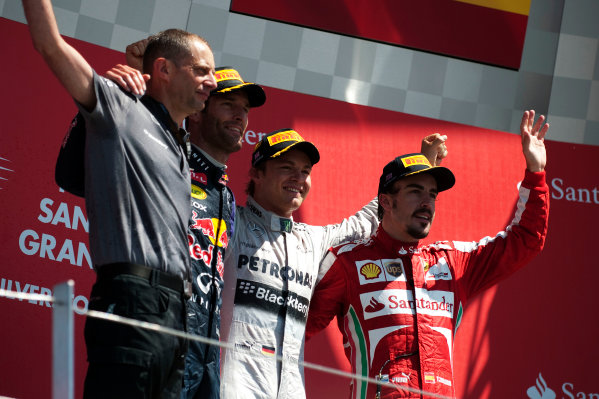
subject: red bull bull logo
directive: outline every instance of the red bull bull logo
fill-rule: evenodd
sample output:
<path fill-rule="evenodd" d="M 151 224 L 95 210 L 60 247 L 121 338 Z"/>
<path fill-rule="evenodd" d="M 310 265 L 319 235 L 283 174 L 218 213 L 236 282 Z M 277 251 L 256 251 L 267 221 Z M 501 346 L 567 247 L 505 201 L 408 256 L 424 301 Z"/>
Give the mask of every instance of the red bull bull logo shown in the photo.
<path fill-rule="evenodd" d="M 197 241 L 199 234 L 188 234 L 190 254 L 192 259 L 203 261 L 206 266 L 212 267 L 213 258 L 215 250 L 215 246 L 225 249 L 228 245 L 228 237 L 226 224 L 224 220 L 215 218 L 199 218 L 197 211 L 192 211 L 192 220 L 194 222 L 190 224 L 190 229 L 201 233 L 204 237 L 208 238 L 209 244 L 204 240 Z M 217 254 L 216 267 L 221 279 L 224 271 L 223 254 L 222 250 L 216 250 Z"/>
<path fill-rule="evenodd" d="M 214 253 L 214 245 L 208 245 L 208 248 L 204 249 L 201 245 L 196 242 L 196 237 L 192 234 L 188 234 L 188 239 L 190 255 L 192 259 L 201 260 L 207 266 L 212 267 L 212 260 Z M 216 268 L 222 280 L 223 277 L 224 270 L 223 255 L 222 251 L 218 251 L 216 266 Z"/>
<path fill-rule="evenodd" d="M 208 237 L 211 243 L 220 247 L 225 248 L 228 246 L 228 238 L 226 224 L 223 219 L 211 218 L 205 219 L 197 218 L 197 212 L 193 211 L 192 214 L 192 219 L 194 223 L 190 226 L 192 229 L 201 231 L 204 236 Z M 218 239 L 218 244 L 217 241 L 217 231 L 219 236 Z"/>

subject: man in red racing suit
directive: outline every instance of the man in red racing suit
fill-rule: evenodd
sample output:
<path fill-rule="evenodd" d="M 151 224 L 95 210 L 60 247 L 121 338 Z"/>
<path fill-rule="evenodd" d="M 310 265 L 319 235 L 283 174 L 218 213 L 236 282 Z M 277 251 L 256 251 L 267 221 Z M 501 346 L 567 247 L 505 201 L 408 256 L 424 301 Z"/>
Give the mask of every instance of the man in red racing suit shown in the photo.
<path fill-rule="evenodd" d="M 420 398 L 428 392 L 449 397 L 455 397 L 453 374 L 453 349 L 454 334 L 460 322 L 465 301 L 524 266 L 542 249 L 547 231 L 549 196 L 544 170 L 546 157 L 543 140 L 548 128 L 542 115 L 534 126 L 534 111 L 525 111 L 521 125 L 522 145 L 527 167 L 521 187 L 516 214 L 509 227 L 492 238 L 486 237 L 478 242 L 443 241 L 428 245 L 420 245 L 419 240 L 427 235 L 434 216 L 434 202 L 438 192 L 451 188 L 455 181 L 449 169 L 431 166 L 421 154 L 409 154 L 397 158 L 385 167 L 379 186 L 379 215 L 383 219 L 375 235 L 369 239 L 339 246 L 331 250 L 323 260 L 310 307 L 306 333 L 307 339 L 327 326 L 335 315 L 343 336 L 345 352 L 355 374 L 398 385 L 394 387 L 352 380 L 351 398 Z"/>

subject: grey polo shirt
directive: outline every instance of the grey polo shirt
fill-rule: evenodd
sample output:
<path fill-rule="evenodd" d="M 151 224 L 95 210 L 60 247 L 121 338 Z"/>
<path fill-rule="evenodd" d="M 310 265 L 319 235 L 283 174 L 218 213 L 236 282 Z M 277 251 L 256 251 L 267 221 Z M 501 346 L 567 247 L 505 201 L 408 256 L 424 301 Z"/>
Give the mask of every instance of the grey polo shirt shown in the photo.
<path fill-rule="evenodd" d="M 190 265 L 186 230 L 190 215 L 190 177 L 188 161 L 185 152 L 169 129 L 167 122 L 173 123 L 165 109 L 154 101 L 155 107 L 146 107 L 139 98 L 124 92 L 111 81 L 94 73 L 94 86 L 98 103 L 91 113 L 79 106 L 88 126 L 85 153 L 85 196 L 89 225 L 90 252 L 95 266 L 117 262 L 129 262 L 149 266 L 184 278 L 189 275 Z"/>

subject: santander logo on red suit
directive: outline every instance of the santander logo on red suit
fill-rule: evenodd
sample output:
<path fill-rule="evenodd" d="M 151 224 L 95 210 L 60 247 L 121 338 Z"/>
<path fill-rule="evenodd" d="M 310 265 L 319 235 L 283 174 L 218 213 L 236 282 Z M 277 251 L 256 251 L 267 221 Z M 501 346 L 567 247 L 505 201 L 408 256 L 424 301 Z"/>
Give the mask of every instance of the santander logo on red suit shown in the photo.
<path fill-rule="evenodd" d="M 403 314 L 408 315 L 416 312 L 433 316 L 453 318 L 454 302 L 454 296 L 453 292 L 443 291 L 430 291 L 418 288 L 416 290 L 417 297 L 415 300 L 411 290 L 401 289 L 385 289 L 377 291 L 360 294 L 360 299 L 364 313 L 365 320 L 381 316 L 395 314 Z"/>
<path fill-rule="evenodd" d="M 419 313 L 434 316 L 453 318 L 454 302 L 454 293 L 450 291 L 434 290 L 429 290 L 421 288 L 410 289 L 400 288 L 390 288 L 386 285 L 383 289 L 359 294 L 365 320 L 385 315 L 396 314 L 412 314 Z M 390 282 L 395 281 L 406 282 L 404 265 L 402 259 L 383 259 L 373 260 L 369 259 L 355 262 L 361 285 L 383 282 Z M 449 266 L 444 258 L 440 258 L 438 263 L 432 266 L 424 265 L 426 281 L 435 280 L 451 280 L 452 276 Z"/>

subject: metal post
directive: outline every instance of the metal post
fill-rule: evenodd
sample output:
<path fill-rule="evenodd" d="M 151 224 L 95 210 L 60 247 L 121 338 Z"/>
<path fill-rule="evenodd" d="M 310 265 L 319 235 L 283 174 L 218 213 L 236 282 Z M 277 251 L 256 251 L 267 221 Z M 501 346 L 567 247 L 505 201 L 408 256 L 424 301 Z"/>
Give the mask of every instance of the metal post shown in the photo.
<path fill-rule="evenodd" d="M 74 289 L 74 280 L 69 280 L 66 282 L 58 284 L 53 287 L 54 296 L 53 311 L 52 341 L 53 345 L 52 394 L 52 399 L 74 399 L 74 328 L 73 305 L 72 301 Z"/>

